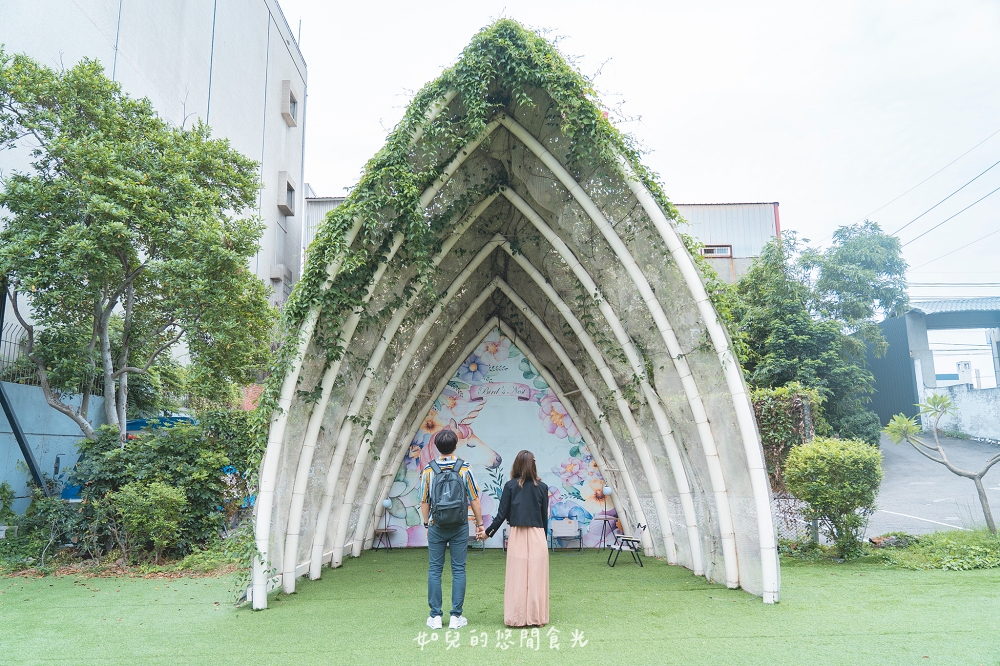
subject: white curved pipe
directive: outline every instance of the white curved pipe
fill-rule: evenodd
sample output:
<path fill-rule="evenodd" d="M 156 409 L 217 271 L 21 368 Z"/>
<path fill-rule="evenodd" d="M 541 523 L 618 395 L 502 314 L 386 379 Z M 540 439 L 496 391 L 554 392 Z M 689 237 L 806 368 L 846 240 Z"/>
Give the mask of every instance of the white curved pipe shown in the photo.
<path fill-rule="evenodd" d="M 457 323 L 451 326 L 452 334 L 447 337 L 427 364 L 411 391 L 404 406 L 397 415 L 397 420 L 394 424 L 395 432 L 391 432 L 378 458 L 379 462 L 383 461 L 389 452 L 386 447 L 391 445 L 398 430 L 397 425 L 404 421 L 419 390 L 424 384 L 453 338 L 464 326 L 468 319 L 485 299 L 498 287 L 506 291 L 510 289 L 502 279 L 496 277 L 467 310 Z M 373 502 L 376 485 L 371 483 L 362 506 L 359 521 L 355 533 L 352 554 L 356 557 L 360 555 L 364 541 L 364 535 L 367 530 L 367 516 Z M 573 369 L 575 378 L 579 378 L 578 387 L 590 395 L 592 402 L 588 401 L 594 414 L 595 419 L 602 425 L 602 430 L 617 449 L 617 442 L 602 416 L 602 412 L 580 373 L 568 358 L 560 346 L 566 364 Z M 344 521 L 353 505 L 354 493 L 364 468 L 364 463 L 359 454 L 352 476 L 353 485 L 350 485 L 343 499 L 341 521 Z M 607 474 L 607 469 L 599 448 L 591 437 L 587 442 L 589 446 L 594 446 L 595 458 L 603 474 Z M 394 372 L 395 382 L 391 379 L 384 392 L 380 404 L 389 402 L 399 381 Z M 380 421 L 373 417 L 368 440 L 374 440 L 377 436 Z M 616 504 L 613 496 L 612 503 L 619 511 L 624 521 L 628 521 L 626 509 L 619 500 Z M 373 476 L 376 480 L 381 477 L 383 467 L 377 463 Z M 345 548 L 346 528 L 336 541 L 341 546 Z M 409 366 L 409 361 L 404 357 L 398 364 L 397 369 L 405 365 Z M 526 316 L 535 317 L 534 313 L 524 304 Z M 618 449 L 618 458 L 622 457 Z M 333 557 L 336 559 L 336 549 Z"/>
<path fill-rule="evenodd" d="M 298 342 L 289 370 L 284 377 L 278 398 L 278 404 L 271 417 L 268 441 L 260 469 L 258 495 L 255 505 L 255 542 L 258 553 L 252 567 L 249 595 L 253 609 L 259 610 L 267 607 L 269 548 L 271 521 L 279 461 L 290 407 L 297 386 L 303 360 L 319 320 L 320 308 L 314 305 L 307 314 L 298 332 Z M 423 123 L 414 130 L 410 142 L 411 147 L 422 135 L 425 127 L 434 121 L 439 114 L 455 96 L 456 92 L 450 91 L 445 96 L 444 103 L 432 105 Z M 337 257 L 327 268 L 328 277 L 320 289 L 327 290 L 339 273 L 343 257 Z M 345 247 L 349 249 L 361 228 L 363 220 L 357 219 L 345 238 Z M 478 140 L 476 146 L 493 130 L 488 127 L 486 132 Z M 433 192 L 438 192 L 445 183 L 441 182 Z"/>
<path fill-rule="evenodd" d="M 624 158 L 619 157 L 620 171 L 629 187 L 655 226 L 675 261 L 693 297 L 708 331 L 723 369 L 728 388 L 732 397 L 747 459 L 758 524 L 758 537 L 760 542 L 762 567 L 763 599 L 765 603 L 774 603 L 779 599 L 780 567 L 776 547 L 776 540 L 770 506 L 770 491 L 755 419 L 739 364 L 732 353 L 728 338 L 691 257 L 679 236 L 647 189 Z"/>
<path fill-rule="evenodd" d="M 349 409 L 349 417 L 343 423 L 332 463 L 328 471 L 325 488 L 317 518 L 317 524 L 310 563 L 310 576 L 315 578 L 320 576 L 327 528 L 341 466 L 352 429 Z M 478 267 L 503 241 L 502 237 L 496 236 L 487 242 L 465 269 L 457 276 L 443 296 L 439 299 L 431 313 L 414 333 L 409 348 L 416 350 L 444 308 Z M 358 410 L 366 397 L 372 376 L 381 363 L 382 356 L 408 312 L 401 308 L 394 316 L 377 346 L 356 392 L 351 409 Z"/>
<path fill-rule="evenodd" d="M 282 586 L 284 594 L 292 594 L 295 590 L 297 553 L 301 527 L 301 516 L 315 447 L 332 389 L 341 366 L 343 355 L 328 367 L 321 381 L 321 397 L 314 406 L 305 431 L 292 491 L 282 561 L 283 567 Z M 376 271 L 363 299 L 363 303 L 367 304 L 372 297 L 378 284 L 386 271 L 389 263 L 403 242 L 403 234 L 397 232 L 387 255 Z M 360 320 L 362 310 L 356 310 L 348 318 L 344 324 L 338 337 L 337 344 L 341 349 L 346 350 L 352 339 Z"/>
<path fill-rule="evenodd" d="M 508 115 L 502 112 L 498 117 L 500 123 L 522 142 L 557 178 L 569 192 L 598 228 L 626 270 L 648 309 L 669 353 L 682 384 L 699 433 L 715 495 L 722 539 L 727 587 L 739 586 L 738 562 L 733 521 L 723 472 L 715 440 L 699 390 L 676 337 L 646 278 L 623 242 L 603 214 L 580 185 L 553 155 L 529 132 Z"/>
<path fill-rule="evenodd" d="M 594 298 L 628 359 L 634 373 L 641 378 L 640 384 L 656 423 L 664 446 L 670 456 L 671 464 L 675 479 L 679 479 L 678 493 L 686 491 L 687 500 L 682 499 L 686 525 L 697 524 L 693 503 L 690 499 L 690 490 L 677 445 L 658 398 L 644 377 L 645 371 L 643 362 L 631 339 L 614 310 L 606 300 L 598 296 L 600 290 L 592 278 L 565 243 L 523 198 L 509 187 L 502 191 L 504 195 L 536 228 L 557 251 L 583 286 L 586 292 Z M 666 501 L 648 446 L 636 424 L 634 433 L 630 433 L 635 441 L 638 454 L 648 475 L 653 474 L 648 480 L 658 519 L 662 522 L 669 519 Z M 635 424 L 630 408 L 619 391 L 614 393 L 619 409 L 629 413 L 626 422 L 630 419 Z M 676 563 L 676 553 L 672 539 L 666 551 L 668 561 Z M 700 538 L 698 545 L 692 552 L 692 556 L 700 552 Z M 665 538 L 670 532 L 669 521 L 666 530 L 662 530 Z M 694 534 L 689 534 L 689 541 L 698 534 L 696 529 Z"/>
<path fill-rule="evenodd" d="M 425 402 L 419 414 L 426 414 L 449 381 L 468 356 L 472 353 L 489 331 L 498 326 L 498 318 L 493 315 L 470 341 L 444 374 L 430 394 L 431 398 Z M 392 475 L 401 463 L 402 459 L 420 426 L 421 420 L 414 421 L 406 437 L 396 440 L 391 437 L 394 433 L 398 433 L 411 410 L 401 410 L 396 419 L 399 423 L 398 430 L 395 421 L 382 451 L 388 453 L 399 448 L 386 463 Z M 366 546 L 371 539 L 372 533 L 384 510 L 381 503 L 391 488 L 391 479 L 385 479 L 371 524 L 367 531 Z M 424 386 L 424 382 L 416 382 L 411 392 L 414 402 L 417 395 Z M 435 368 L 436 364 L 428 364 L 421 376 L 426 381 Z M 461 329 L 457 322 L 454 329 L 449 335 L 453 340 Z M 485 300 L 493 290 L 484 290 L 480 296 Z M 466 311 L 470 318 L 474 311 L 470 309 Z M 359 517 L 359 527 L 366 515 Z M 468 318 L 459 321 L 463 327 Z M 381 478 L 373 475 L 373 479 Z M 398 442 L 399 446 L 393 446 Z"/>
<path fill-rule="evenodd" d="M 611 485 L 612 477 L 597 442 L 583 424 L 572 402 L 568 400 L 565 393 L 545 366 L 540 362 L 527 344 L 518 344 L 521 339 L 513 328 L 500 319 L 499 327 L 524 354 L 535 367 L 553 390 L 566 409 L 592 454 L 606 485 Z M 619 492 L 614 492 L 611 497 L 612 504 L 621 521 L 622 525 L 627 527 L 630 522 Z M 587 384 L 576 384 L 582 395 L 584 390 L 590 391 Z M 502 281 L 498 286 L 506 293 L 511 288 Z M 579 371 L 572 365 L 566 365 L 567 369 L 572 368 L 576 375 L 580 375 Z M 601 414 L 598 410 L 594 416 L 602 424 L 604 420 L 600 418 Z"/>
<path fill-rule="evenodd" d="M 267 605 L 270 528 L 279 459 L 289 412 L 304 358 L 319 319 L 320 308 L 314 305 L 307 314 L 299 330 L 296 351 L 291 361 L 291 366 L 282 383 L 277 406 L 272 414 L 267 445 L 261 466 L 259 488 L 255 508 L 255 540 L 258 553 L 253 562 L 250 595 L 252 606 L 255 610 L 265 609 Z M 327 268 L 328 277 L 322 288 L 327 289 L 339 273 L 343 257 L 338 257 Z M 348 232 L 345 246 L 349 248 L 360 230 L 362 222 L 359 218 Z"/>
<path fill-rule="evenodd" d="M 294 484 L 287 523 L 283 563 L 282 587 L 286 594 L 294 593 L 296 582 L 297 557 L 305 495 L 316 445 L 330 396 L 341 366 L 341 359 L 337 359 L 325 372 L 321 384 L 321 395 L 312 412 L 304 437 Z M 499 194 L 493 193 L 476 206 L 454 230 L 443 243 L 441 249 L 431 262 L 436 268 L 466 231 L 485 211 Z M 344 325 L 337 343 L 345 350 L 350 343 L 363 311 L 353 312 Z M 369 301 L 387 266 L 402 240 L 402 234 L 397 234 L 390 253 L 385 262 L 375 274 L 365 298 L 365 304 Z M 394 322 L 396 327 L 391 329 L 393 335 L 413 303 L 415 296 L 410 298 L 405 306 L 398 311 Z M 318 566 L 316 571 L 310 570 L 314 579 L 319 577 L 320 571 Z"/>

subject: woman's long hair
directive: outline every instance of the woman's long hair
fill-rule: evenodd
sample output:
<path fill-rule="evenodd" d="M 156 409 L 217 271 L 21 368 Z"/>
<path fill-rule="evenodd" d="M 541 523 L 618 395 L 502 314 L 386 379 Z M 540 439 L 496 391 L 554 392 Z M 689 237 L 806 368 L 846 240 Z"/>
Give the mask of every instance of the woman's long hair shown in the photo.
<path fill-rule="evenodd" d="M 511 479 L 517 479 L 519 487 L 523 487 L 525 481 L 531 481 L 536 487 L 541 479 L 537 473 L 534 454 L 527 450 L 522 450 L 517 455 L 514 461 L 511 472 Z"/>

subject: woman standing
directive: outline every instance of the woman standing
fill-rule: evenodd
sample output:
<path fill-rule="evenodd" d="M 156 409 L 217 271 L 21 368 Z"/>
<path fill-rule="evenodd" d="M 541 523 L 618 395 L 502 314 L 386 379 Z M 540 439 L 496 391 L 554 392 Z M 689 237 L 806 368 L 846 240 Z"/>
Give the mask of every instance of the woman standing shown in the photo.
<path fill-rule="evenodd" d="M 534 456 L 530 451 L 522 450 L 517 454 L 511 470 L 511 479 L 504 486 L 497 514 L 486 532 L 487 536 L 493 536 L 507 520 L 512 528 L 508 539 L 504 602 L 504 624 L 511 627 L 542 626 L 549 622 L 549 566 L 546 533 L 548 514 L 548 487 L 538 477 Z"/>

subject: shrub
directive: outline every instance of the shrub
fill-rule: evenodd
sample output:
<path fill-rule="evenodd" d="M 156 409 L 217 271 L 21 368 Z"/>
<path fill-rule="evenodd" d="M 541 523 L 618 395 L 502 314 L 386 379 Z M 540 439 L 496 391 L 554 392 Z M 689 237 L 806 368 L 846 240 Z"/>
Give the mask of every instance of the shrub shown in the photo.
<path fill-rule="evenodd" d="M 154 560 L 157 564 L 163 552 L 175 545 L 180 535 L 180 525 L 183 512 L 188 503 L 183 489 L 169 486 L 161 482 L 153 482 L 147 485 L 136 482 L 127 484 L 117 491 L 108 495 L 108 500 L 120 522 L 117 538 L 127 559 L 152 545 Z"/>
<path fill-rule="evenodd" d="M 227 487 L 221 470 L 229 464 L 224 443 L 208 434 L 200 425 L 182 424 L 139 434 L 122 445 L 116 429 L 103 427 L 97 440 L 83 440 L 79 445 L 82 457 L 73 471 L 71 482 L 81 486 L 81 498 L 98 505 L 104 497 L 134 482 L 148 485 L 157 482 L 182 491 L 186 497 L 187 508 L 182 517 L 179 535 L 175 547 L 184 554 L 215 537 L 223 524 L 220 510 Z"/>
<path fill-rule="evenodd" d="M 880 419 L 875 413 L 867 410 L 860 410 L 842 418 L 833 425 L 840 437 L 844 439 L 857 439 L 865 442 L 870 445 L 879 446 L 882 427 Z"/>
<path fill-rule="evenodd" d="M 16 570 L 33 567 L 44 568 L 64 544 L 74 539 L 79 532 L 85 528 L 85 523 L 79 507 L 55 497 L 47 497 L 37 488 L 33 490 L 32 500 L 23 516 L 14 515 L 9 524 L 13 529 L 8 529 L 5 539 L 0 540 L 0 564 L 3 568 Z"/>
<path fill-rule="evenodd" d="M 846 559 L 857 557 L 861 552 L 861 536 L 869 517 L 875 510 L 875 500 L 882 480 L 881 453 L 875 448 L 862 441 L 816 438 L 811 442 L 795 448 L 789 454 L 785 470 L 785 480 L 790 492 L 807 503 L 806 517 L 820 522 L 826 533 L 834 543 L 839 556 Z"/>

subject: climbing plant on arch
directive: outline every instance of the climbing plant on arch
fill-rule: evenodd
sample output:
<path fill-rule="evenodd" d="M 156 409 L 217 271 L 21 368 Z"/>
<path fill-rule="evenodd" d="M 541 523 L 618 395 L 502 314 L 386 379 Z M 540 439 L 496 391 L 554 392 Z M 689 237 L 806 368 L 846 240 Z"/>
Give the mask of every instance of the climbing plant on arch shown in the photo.
<path fill-rule="evenodd" d="M 307 267 L 284 312 L 288 334 L 261 407 L 271 418 L 261 469 L 254 531 L 260 558 L 254 566 L 250 597 L 255 608 L 267 607 L 267 591 L 277 585 L 291 593 L 300 575 L 319 578 L 325 565 L 339 566 L 346 554 L 358 556 L 367 548 L 402 461 L 437 398 L 486 336 L 499 329 L 525 356 L 550 392 L 546 406 L 558 402 L 614 492 L 610 498 L 623 524 L 648 523 L 645 550 L 710 579 L 777 601 L 780 577 L 763 456 L 741 370 L 697 262 L 675 226 L 676 213 L 628 138 L 611 125 L 590 84 L 544 39 L 510 20 L 500 20 L 478 33 L 454 66 L 420 91 L 345 203 L 329 215 L 309 249 Z"/>

